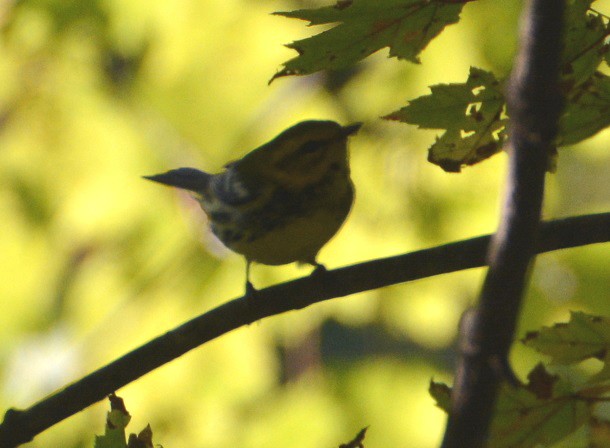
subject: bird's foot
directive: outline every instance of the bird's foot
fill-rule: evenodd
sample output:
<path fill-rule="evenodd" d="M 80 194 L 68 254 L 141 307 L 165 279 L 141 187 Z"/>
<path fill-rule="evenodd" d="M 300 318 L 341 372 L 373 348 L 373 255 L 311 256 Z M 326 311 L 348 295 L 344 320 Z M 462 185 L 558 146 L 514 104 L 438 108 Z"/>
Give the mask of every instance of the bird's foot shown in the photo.
<path fill-rule="evenodd" d="M 244 294 L 245 300 L 249 302 L 255 300 L 257 295 L 258 290 L 256 289 L 250 281 L 247 281 L 245 287 L 245 296 Z"/>
<path fill-rule="evenodd" d="M 327 271 L 327 270 L 324 265 L 321 264 L 316 262 L 317 263 L 312 263 L 314 267 L 314 269 L 311 274 L 311 276 L 319 276 L 324 275 Z"/>

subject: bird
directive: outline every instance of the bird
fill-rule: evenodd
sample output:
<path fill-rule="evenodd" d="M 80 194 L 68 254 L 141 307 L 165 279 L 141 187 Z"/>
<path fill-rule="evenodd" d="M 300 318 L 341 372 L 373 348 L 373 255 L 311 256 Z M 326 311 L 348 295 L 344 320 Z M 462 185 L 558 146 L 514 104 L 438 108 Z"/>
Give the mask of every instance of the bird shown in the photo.
<path fill-rule="evenodd" d="M 268 265 L 282 265 L 291 263 L 308 264 L 315 268 L 312 274 L 324 273 L 325 267 L 317 261 L 318 252 L 340 229 L 347 217 L 353 204 L 355 191 L 350 174 L 348 138 L 358 132 L 362 122 L 344 126 L 330 120 L 306 120 L 298 123 L 287 129 L 268 142 L 254 149 L 241 158 L 225 165 L 223 171 L 214 174 L 188 167 L 173 169 L 164 173 L 142 177 L 152 181 L 191 192 L 207 216 L 212 233 L 229 249 L 245 257 L 246 265 L 246 296 L 252 297 L 256 291 L 250 279 L 250 267 L 253 262 Z"/>

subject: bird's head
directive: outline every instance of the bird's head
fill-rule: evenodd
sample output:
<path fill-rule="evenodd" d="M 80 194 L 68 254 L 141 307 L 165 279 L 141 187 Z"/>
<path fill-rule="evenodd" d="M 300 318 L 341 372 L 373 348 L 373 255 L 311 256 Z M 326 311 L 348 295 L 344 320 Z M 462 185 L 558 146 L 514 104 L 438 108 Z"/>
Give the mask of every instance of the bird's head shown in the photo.
<path fill-rule="evenodd" d="M 359 123 L 343 127 L 332 121 L 303 121 L 286 130 L 267 143 L 254 150 L 232 165 L 243 174 L 257 173 L 287 188 L 301 188 L 307 185 L 316 183 L 330 171 L 349 173 L 347 142 L 348 137 L 358 131 L 362 124 Z"/>

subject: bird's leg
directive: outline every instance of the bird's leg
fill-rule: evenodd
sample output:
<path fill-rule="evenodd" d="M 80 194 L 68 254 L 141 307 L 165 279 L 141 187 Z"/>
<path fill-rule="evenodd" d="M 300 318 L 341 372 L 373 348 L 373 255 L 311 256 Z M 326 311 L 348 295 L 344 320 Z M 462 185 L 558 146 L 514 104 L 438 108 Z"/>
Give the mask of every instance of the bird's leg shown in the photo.
<path fill-rule="evenodd" d="M 255 295 L 257 291 L 254 287 L 250 280 L 250 271 L 251 261 L 247 259 L 246 260 L 246 275 L 245 294 L 245 298 L 248 300 L 254 299 Z"/>

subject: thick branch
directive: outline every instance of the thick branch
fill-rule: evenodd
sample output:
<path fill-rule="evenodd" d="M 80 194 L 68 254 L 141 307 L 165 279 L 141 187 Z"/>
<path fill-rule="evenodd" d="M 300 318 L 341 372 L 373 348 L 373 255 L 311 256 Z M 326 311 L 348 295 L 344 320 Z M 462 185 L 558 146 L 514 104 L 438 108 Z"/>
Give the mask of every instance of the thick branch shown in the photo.
<path fill-rule="evenodd" d="M 458 362 L 451 412 L 442 448 L 481 447 L 485 445 L 500 382 L 511 376 L 507 361 L 508 351 L 512 342 L 537 238 L 543 197 L 545 174 L 551 156 L 556 150 L 553 145 L 562 108 L 559 80 L 565 0 L 530 0 L 526 6 L 521 41 L 521 49 L 510 83 L 507 99 L 510 122 L 509 168 L 506 192 L 500 225 L 492 240 L 488 255 L 489 269 L 483 287 L 478 308 L 463 319 L 461 330 L 461 356 Z"/>
<path fill-rule="evenodd" d="M 0 428 L 0 448 L 12 447 L 30 440 L 42 431 L 89 406 L 136 379 L 195 348 L 223 334 L 266 317 L 301 308 L 330 299 L 395 284 L 461 270 L 484 266 L 485 254 L 491 236 L 483 236 L 433 248 L 388 258 L 371 261 L 288 282 L 258 291 L 255 303 L 239 298 L 218 307 L 155 339 L 48 397 L 26 410 L 9 410 Z M 538 253 L 610 241 L 610 213 L 562 219 L 542 224 Z"/>

